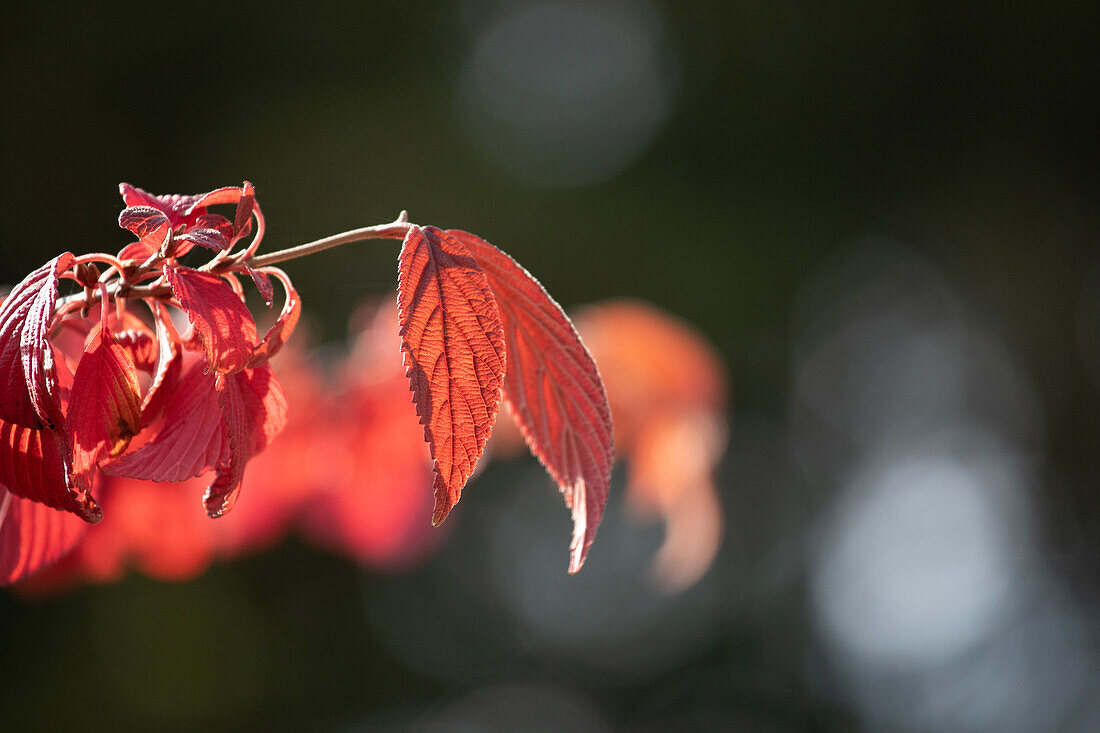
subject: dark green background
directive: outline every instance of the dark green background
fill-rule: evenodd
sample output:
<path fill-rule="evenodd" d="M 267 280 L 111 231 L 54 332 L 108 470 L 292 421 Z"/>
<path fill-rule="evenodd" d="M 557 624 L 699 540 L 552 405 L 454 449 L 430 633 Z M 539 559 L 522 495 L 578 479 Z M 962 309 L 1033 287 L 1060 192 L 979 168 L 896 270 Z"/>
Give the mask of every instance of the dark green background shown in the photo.
<path fill-rule="evenodd" d="M 120 180 L 159 192 L 191 193 L 252 180 L 267 217 L 269 249 L 391 219 L 403 208 L 418 222 L 475 231 L 514 255 L 567 307 L 625 294 L 651 300 L 699 325 L 730 363 L 736 441 L 738 415 L 779 416 L 787 410 L 792 299 L 807 276 L 840 247 L 867 235 L 891 237 L 926 256 L 1036 379 L 1046 414 L 1052 493 L 1043 499 L 1039 519 L 1045 544 L 1072 588 L 1096 604 L 1100 401 L 1077 356 L 1075 313 L 1097 265 L 1100 230 L 1100 11 L 1094 2 L 1034 4 L 706 2 L 664 4 L 667 29 L 679 62 L 678 91 L 669 121 L 639 161 L 607 183 L 568 190 L 533 187 L 498 174 L 470 147 L 455 108 L 455 74 L 468 42 L 460 31 L 462 14 L 477 3 L 339 2 L 305 3 L 7 5 L 0 13 L 0 282 L 11 283 L 58 251 L 114 250 L 124 243 L 116 224 Z M 548 680 L 589 695 L 612 725 L 648 730 L 643 720 L 673 720 L 681 710 L 708 708 L 763 729 L 843 729 L 852 719 L 806 682 L 803 672 L 813 661 L 798 583 L 775 600 L 769 624 L 739 607 L 722 617 L 695 652 L 650 679 L 578 670 L 512 642 L 457 645 L 488 671 L 463 681 L 408 668 L 363 621 L 366 606 L 397 584 L 431 584 L 433 565 L 399 579 L 372 574 L 292 542 L 265 556 L 220 565 L 196 583 L 175 586 L 138 579 L 39 603 L 0 594 L 0 729 L 59 729 L 344 729 L 433 709 L 485 680 Z M 356 301 L 395 286 L 396 243 L 376 242 L 289 265 L 321 338 L 340 338 Z M 509 467 L 493 468 L 463 502 L 455 545 L 459 558 L 477 513 L 505 492 Z M 732 589 L 763 559 L 751 543 L 739 543 L 719 568 Z M 755 504 L 739 503 L 731 484 L 726 499 L 749 525 Z M 443 617 L 454 601 L 443 589 L 433 599 Z M 709 671 L 722 670 L 722 691 L 708 689 Z M 409 623 L 408 636 L 440 633 Z M 788 510 L 801 516 L 814 510 L 795 501 Z M 736 448 L 722 470 L 736 472 Z M 561 513 L 547 490 L 546 511 Z M 502 612 L 486 608 L 487 625 Z"/>

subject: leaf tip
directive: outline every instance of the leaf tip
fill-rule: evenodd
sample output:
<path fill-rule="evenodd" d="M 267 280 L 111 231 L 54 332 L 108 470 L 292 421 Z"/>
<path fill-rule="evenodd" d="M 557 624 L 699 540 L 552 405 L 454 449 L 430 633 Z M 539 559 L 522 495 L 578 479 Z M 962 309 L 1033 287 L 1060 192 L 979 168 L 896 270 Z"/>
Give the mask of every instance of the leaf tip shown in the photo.
<path fill-rule="evenodd" d="M 431 522 L 433 527 L 440 527 L 449 515 L 456 502 L 443 492 L 443 494 L 437 493 L 436 499 Z"/>
<path fill-rule="evenodd" d="M 596 526 L 589 533 L 585 486 L 585 482 L 581 479 L 577 481 L 567 495 L 571 509 L 573 524 L 573 534 L 570 545 L 570 560 L 568 568 L 568 574 L 575 574 L 580 571 L 586 560 L 588 552 L 594 538 Z"/>
<path fill-rule="evenodd" d="M 96 500 L 89 495 L 85 495 L 80 503 L 78 507 L 78 516 L 89 524 L 97 524 L 102 520 L 103 516 L 102 509 Z"/>

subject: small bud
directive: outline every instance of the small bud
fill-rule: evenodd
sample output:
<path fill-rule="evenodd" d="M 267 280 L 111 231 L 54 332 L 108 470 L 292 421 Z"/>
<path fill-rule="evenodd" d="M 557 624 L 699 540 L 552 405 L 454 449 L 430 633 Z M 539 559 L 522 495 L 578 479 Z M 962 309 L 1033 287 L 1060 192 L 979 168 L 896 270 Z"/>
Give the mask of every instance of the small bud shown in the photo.
<path fill-rule="evenodd" d="M 98 282 L 100 277 L 100 271 L 93 262 L 85 262 L 77 265 L 75 269 L 75 275 L 79 283 L 87 288 L 94 288 Z"/>
<path fill-rule="evenodd" d="M 170 229 L 166 231 L 166 232 L 158 253 L 159 257 L 163 259 L 168 259 L 174 255 L 176 247 L 174 232 Z M 181 225 L 179 230 L 183 231 L 185 228 Z"/>

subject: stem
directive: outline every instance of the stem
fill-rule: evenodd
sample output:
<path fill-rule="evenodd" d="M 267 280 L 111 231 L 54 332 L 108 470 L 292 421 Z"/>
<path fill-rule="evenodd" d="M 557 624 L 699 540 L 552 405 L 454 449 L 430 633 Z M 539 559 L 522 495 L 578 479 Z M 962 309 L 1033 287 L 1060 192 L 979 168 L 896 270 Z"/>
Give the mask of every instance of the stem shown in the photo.
<path fill-rule="evenodd" d="M 403 239 L 413 225 L 409 222 L 407 212 L 403 210 L 396 220 L 390 223 L 352 230 L 286 249 L 257 256 L 248 256 L 248 249 L 236 257 L 216 258 L 199 269 L 216 275 L 228 274 L 244 264 L 257 269 L 306 256 L 347 244 L 370 239 Z M 131 274 L 132 280 L 124 282 L 117 280 L 105 286 L 110 298 L 159 298 L 172 296 L 172 289 L 161 281 L 147 285 L 135 284 L 158 274 L 148 269 L 163 258 L 162 254 L 154 253 Z M 58 300 L 58 310 L 75 307 L 78 302 L 84 306 L 90 305 L 90 299 L 84 294 L 75 294 Z M 114 267 L 121 273 L 123 263 L 112 257 L 98 254 L 94 256 L 117 263 Z M 85 255 L 80 261 L 90 260 L 93 255 Z"/>
<path fill-rule="evenodd" d="M 283 250 L 252 257 L 246 260 L 247 264 L 254 268 L 264 267 L 309 255 L 332 248 L 359 241 L 371 239 L 403 239 L 412 225 L 408 221 L 407 212 L 402 211 L 397 220 L 388 224 L 372 226 L 349 231 Z"/>
<path fill-rule="evenodd" d="M 85 263 L 106 262 L 113 268 L 121 270 L 124 264 L 116 257 L 112 255 L 104 253 L 91 253 L 82 256 L 74 257 L 72 265 L 74 267 L 77 265 Z"/>

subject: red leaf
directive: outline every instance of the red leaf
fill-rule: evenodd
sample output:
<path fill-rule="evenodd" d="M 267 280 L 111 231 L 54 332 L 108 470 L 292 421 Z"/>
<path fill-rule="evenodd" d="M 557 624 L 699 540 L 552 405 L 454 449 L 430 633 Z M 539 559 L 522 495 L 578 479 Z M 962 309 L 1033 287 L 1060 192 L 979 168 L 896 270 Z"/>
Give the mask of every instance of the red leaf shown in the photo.
<path fill-rule="evenodd" d="M 410 227 L 399 256 L 398 289 L 399 321 L 406 370 L 420 420 L 435 463 L 435 507 L 432 524 L 439 525 L 459 498 L 463 487 L 482 454 L 499 409 L 506 360 L 501 317 L 485 274 L 461 243 L 435 227 Z"/>
<path fill-rule="evenodd" d="M 112 334 L 114 341 L 127 352 L 136 369 L 146 372 L 152 372 L 157 360 L 157 342 L 149 331 L 142 329 L 126 329 Z"/>
<path fill-rule="evenodd" d="M 48 340 L 48 331 L 58 293 L 59 275 L 72 267 L 73 255 L 64 253 L 33 272 L 14 288 L 0 307 L 0 419 L 31 428 L 45 427 L 53 430 L 63 424 L 55 364 Z"/>
<path fill-rule="evenodd" d="M 681 589 L 694 583 L 708 569 L 720 546 L 723 518 L 713 473 L 725 449 L 727 437 L 726 418 L 728 382 L 721 357 L 705 337 L 686 322 L 642 301 L 616 300 L 589 306 L 575 316 L 575 323 L 595 358 L 599 361 L 615 421 L 617 453 L 630 462 L 625 491 L 631 513 L 642 519 L 663 518 L 665 527 L 664 542 L 654 561 L 655 577 L 665 589 Z"/>
<path fill-rule="evenodd" d="M 72 474 L 78 482 L 90 484 L 97 463 L 104 455 L 114 457 L 122 453 L 142 426 L 139 390 L 134 366 L 126 350 L 117 343 L 108 329 L 101 327 L 92 338 L 92 346 L 82 356 L 74 376 L 67 418 L 72 456 Z"/>
<path fill-rule="evenodd" d="M 142 262 L 159 250 L 159 245 L 153 246 L 143 241 L 137 241 L 129 244 L 119 251 L 117 255 L 120 260 L 135 260 Z"/>
<path fill-rule="evenodd" d="M 246 463 L 254 455 L 263 450 L 286 425 L 287 403 L 281 386 L 268 366 L 227 375 L 206 373 L 203 363 L 196 363 L 189 371 L 169 398 L 164 411 L 164 427 L 151 442 L 113 463 L 104 464 L 100 469 L 108 475 L 159 481 L 182 481 L 216 469 L 216 476 L 203 499 L 209 515 L 216 517 L 229 511 L 236 499 Z"/>
<path fill-rule="evenodd" d="M 182 367 L 182 355 L 171 338 L 166 322 L 167 316 L 158 304 L 156 312 L 157 344 L 157 359 L 153 373 L 153 382 L 149 385 L 142 403 L 142 424 L 148 426 L 159 415 L 165 404 L 167 394 L 171 394 L 178 384 Z"/>
<path fill-rule="evenodd" d="M 244 303 L 227 282 L 220 277 L 182 266 L 165 263 L 164 272 L 173 293 L 201 338 L 208 362 L 217 373 L 233 373 L 245 368 L 257 344 L 257 330 L 252 317 Z"/>
<path fill-rule="evenodd" d="M 193 226 L 198 219 L 206 214 L 206 206 L 222 204 L 235 204 L 241 199 L 242 189 L 237 187 L 226 187 L 202 194 L 194 195 L 155 195 L 122 182 L 118 189 L 128 207 L 143 206 L 150 207 L 163 213 L 169 220 L 173 231 L 181 226 Z"/>
<path fill-rule="evenodd" d="M 34 501 L 17 497 L 0 486 L 0 585 L 15 582 L 58 560 L 76 546 L 84 535 L 87 524 L 67 512 L 61 512 Z"/>
<path fill-rule="evenodd" d="M 177 241 L 187 242 L 194 245 L 198 245 L 213 251 L 220 251 L 225 249 L 229 246 L 229 242 L 218 229 L 206 228 L 194 228 L 178 236 Z M 177 255 L 183 255 L 182 250 L 177 250 Z"/>
<path fill-rule="evenodd" d="M 75 513 L 87 522 L 94 523 L 99 521 L 102 515 L 99 506 L 89 493 L 90 485 L 75 483 L 70 479 L 71 458 L 68 443 L 64 435 L 58 432 L 30 428 L 0 420 L 0 484 L 16 495 L 39 502 L 47 506 Z"/>
<path fill-rule="evenodd" d="M 225 450 L 221 408 L 218 402 L 214 375 L 205 373 L 203 362 L 195 363 L 168 397 L 164 409 L 164 427 L 149 443 L 111 463 L 102 464 L 101 470 L 108 475 L 158 481 L 181 481 L 201 475 L 216 466 Z"/>
<path fill-rule="evenodd" d="M 153 248 L 159 247 L 172 226 L 167 215 L 160 209 L 145 205 L 128 206 L 120 213 L 118 222 L 121 227 L 130 231 L 141 240 Z"/>
<path fill-rule="evenodd" d="M 287 402 L 282 388 L 269 366 L 264 366 L 235 374 L 218 376 L 219 401 L 224 412 L 227 443 L 227 451 L 218 465 L 215 480 L 207 490 L 203 500 L 209 517 L 216 518 L 231 510 L 236 501 L 245 467 L 250 458 L 264 449 L 284 428 L 287 420 Z"/>
<path fill-rule="evenodd" d="M 254 351 L 249 363 L 249 368 L 257 367 L 265 363 L 279 351 L 297 325 L 300 316 L 302 304 L 297 292 L 293 287 L 290 280 L 282 271 L 275 268 L 268 268 L 268 271 L 275 273 L 286 291 L 286 300 L 280 315 L 276 321 L 270 328 L 262 341 Z M 267 283 L 267 290 L 271 291 L 271 285 L 266 272 L 250 270 L 255 281 L 260 275 Z"/>
<path fill-rule="evenodd" d="M 235 210 L 234 231 L 233 242 L 237 241 L 247 235 L 251 229 L 251 221 L 255 200 L 254 188 L 251 183 L 245 181 L 241 190 L 239 199 Z"/>
<path fill-rule="evenodd" d="M 267 273 L 261 270 L 257 270 L 245 264 L 245 268 L 268 308 L 273 306 L 274 290 L 270 278 Z"/>
<path fill-rule="evenodd" d="M 573 514 L 574 534 L 570 549 L 570 573 L 579 570 L 594 539 L 607 500 L 614 449 L 611 415 L 603 384 L 596 365 L 566 314 L 535 278 L 509 256 L 475 235 L 450 229 L 447 233 L 462 243 L 482 267 L 495 294 L 504 327 L 508 366 L 503 393 L 528 445 L 554 478 Z"/>
<path fill-rule="evenodd" d="M 216 214 L 205 214 L 196 218 L 194 222 L 194 227 L 202 229 L 212 229 L 218 231 L 227 241 L 233 236 L 233 224 L 223 216 Z"/>

